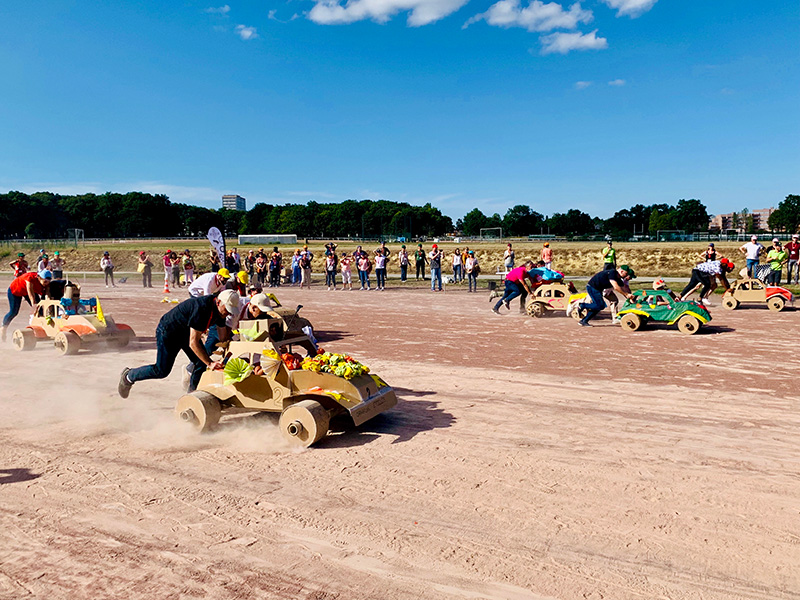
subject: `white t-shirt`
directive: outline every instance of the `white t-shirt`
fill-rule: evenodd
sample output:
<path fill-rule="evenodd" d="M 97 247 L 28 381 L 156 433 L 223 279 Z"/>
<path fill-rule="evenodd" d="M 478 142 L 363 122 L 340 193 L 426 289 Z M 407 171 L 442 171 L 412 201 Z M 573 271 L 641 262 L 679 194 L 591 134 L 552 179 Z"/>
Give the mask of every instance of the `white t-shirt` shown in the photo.
<path fill-rule="evenodd" d="M 190 296 L 197 297 L 215 294 L 224 288 L 224 282 L 220 283 L 218 281 L 217 274 L 212 272 L 201 275 L 193 282 L 188 289 Z"/>
<path fill-rule="evenodd" d="M 758 260 L 760 251 L 764 248 L 760 243 L 751 241 L 745 244 L 744 247 L 746 250 L 746 259 L 751 260 Z"/>

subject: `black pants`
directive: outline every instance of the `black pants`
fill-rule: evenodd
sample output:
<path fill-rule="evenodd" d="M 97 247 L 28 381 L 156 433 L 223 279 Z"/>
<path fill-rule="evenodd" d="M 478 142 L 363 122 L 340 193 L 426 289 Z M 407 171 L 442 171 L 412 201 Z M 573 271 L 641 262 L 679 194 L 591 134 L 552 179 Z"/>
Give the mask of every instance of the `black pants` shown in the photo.
<path fill-rule="evenodd" d="M 416 279 L 425 279 L 425 262 L 423 261 L 417 261 L 416 264 Z"/>
<path fill-rule="evenodd" d="M 186 354 L 193 366 L 193 375 L 197 374 L 192 379 L 189 391 L 194 391 L 200 376 L 205 369 L 205 365 L 189 347 L 189 336 L 169 334 L 160 325 L 156 330 L 157 357 L 155 364 L 132 369 L 128 374 L 128 379 L 133 382 L 151 379 L 162 379 L 167 377 L 172 369 L 178 354 L 181 350 Z"/>
<path fill-rule="evenodd" d="M 689 293 L 699 284 L 703 286 L 700 293 L 701 300 L 711 288 L 711 279 L 710 275 L 694 268 L 692 271 L 690 282 L 684 289 L 681 294 L 682 297 Z"/>

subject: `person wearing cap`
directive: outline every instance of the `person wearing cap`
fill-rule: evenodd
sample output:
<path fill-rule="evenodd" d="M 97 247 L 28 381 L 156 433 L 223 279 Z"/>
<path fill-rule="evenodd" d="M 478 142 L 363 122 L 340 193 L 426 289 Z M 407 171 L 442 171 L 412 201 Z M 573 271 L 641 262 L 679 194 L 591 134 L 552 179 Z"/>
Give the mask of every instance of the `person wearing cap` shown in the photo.
<path fill-rule="evenodd" d="M 425 267 L 428 262 L 427 254 L 425 252 L 421 243 L 418 243 L 418 248 L 414 253 L 416 272 L 416 280 L 422 279 L 423 281 L 426 279 L 425 274 Z"/>
<path fill-rule="evenodd" d="M 595 317 L 606 305 L 603 294 L 610 289 L 630 299 L 632 295 L 628 282 L 636 277 L 634 270 L 627 265 L 623 265 L 618 268 L 610 269 L 605 269 L 597 273 L 588 281 L 586 289 L 590 302 L 575 302 L 569 305 L 567 312 L 568 316 L 575 310 L 587 309 L 587 313 L 579 322 L 581 326 L 588 327 L 592 325 L 588 322 Z"/>
<path fill-rule="evenodd" d="M 127 398 L 134 382 L 152 379 L 162 379 L 168 377 L 180 350 L 187 355 L 193 366 L 188 392 L 195 391 L 204 367 L 214 370 L 224 369 L 222 363 L 212 359 L 203 344 L 202 335 L 212 326 L 216 326 L 220 340 L 228 339 L 229 332 L 226 326 L 226 317 L 239 311 L 240 295 L 231 290 L 226 290 L 217 295 L 194 297 L 187 299 L 162 316 L 156 329 L 157 358 L 154 364 L 131 369 L 126 366 L 121 372 L 118 387 L 118 394 L 123 398 Z"/>
<path fill-rule="evenodd" d="M 142 274 L 143 288 L 152 288 L 152 271 L 153 263 L 149 258 L 146 251 L 140 251 L 138 258 L 138 271 Z"/>
<path fill-rule="evenodd" d="M 49 270 L 53 271 L 52 270 L 49 263 L 49 258 L 47 254 L 43 254 L 37 264 L 37 271 Z"/>
<path fill-rule="evenodd" d="M 439 249 L 437 244 L 433 244 L 432 249 L 428 256 L 430 266 L 431 278 L 431 291 L 437 291 L 442 291 L 442 284 L 441 267 L 442 253 Z M 437 283 L 438 285 L 438 290 L 437 289 Z"/>
<path fill-rule="evenodd" d="M 613 243 L 612 240 L 607 240 L 607 247 L 602 251 L 603 265 L 603 270 L 612 270 L 616 269 L 616 251 L 613 247 Z"/>
<path fill-rule="evenodd" d="M 46 294 L 49 284 L 52 279 L 52 273 L 48 270 L 44 270 L 39 272 L 31 272 L 23 274 L 13 279 L 8 289 L 7 294 L 9 305 L 9 310 L 3 319 L 1 333 L 2 341 L 6 340 L 7 327 L 14 318 L 18 315 L 21 305 L 23 299 L 27 301 L 32 307 L 36 305 L 40 298 Z"/>
<path fill-rule="evenodd" d="M 247 287 L 249 283 L 249 277 L 244 270 L 238 272 L 235 276 L 230 278 L 225 284 L 224 289 L 234 290 L 242 296 L 246 296 Z"/>
<path fill-rule="evenodd" d="M 63 279 L 63 268 L 65 261 L 60 255 L 60 251 L 55 251 L 53 259 L 49 261 L 49 266 L 51 271 L 53 275 L 53 279 Z"/>
<path fill-rule="evenodd" d="M 195 279 L 193 283 L 189 286 L 188 291 L 189 295 L 193 297 L 198 297 L 212 295 L 217 293 L 224 289 L 226 284 L 231 276 L 229 271 L 225 268 L 221 268 L 216 273 L 212 272 L 204 274 Z"/>
<path fill-rule="evenodd" d="M 100 261 L 100 268 L 104 275 L 105 283 L 105 287 L 108 288 L 109 280 L 110 280 L 112 287 L 116 287 L 114 280 L 114 274 L 113 276 L 114 266 L 112 260 L 108 251 L 105 251 Z"/>
<path fill-rule="evenodd" d="M 717 260 L 717 254 L 714 243 L 709 243 L 708 248 L 698 256 L 704 261 L 713 261 Z"/>
<path fill-rule="evenodd" d="M 799 234 L 793 234 L 791 241 L 784 245 L 784 248 L 788 255 L 787 272 L 787 285 L 791 283 L 793 272 L 795 285 L 798 285 L 800 277 L 800 243 L 798 242 Z"/>
<path fill-rule="evenodd" d="M 184 283 L 189 286 L 194 280 L 194 271 L 195 269 L 194 258 L 192 257 L 189 249 L 185 249 L 181 257 L 181 265 L 183 269 L 184 273 Z"/>
<path fill-rule="evenodd" d="M 17 253 L 17 260 L 10 262 L 8 265 L 14 269 L 14 278 L 18 277 L 28 272 L 28 264 L 24 257 L 26 255 L 22 252 Z"/>
<path fill-rule="evenodd" d="M 407 281 L 407 275 L 409 263 L 409 254 L 406 248 L 405 244 L 401 245 L 401 249 L 398 253 L 398 261 L 400 268 L 400 276 L 401 282 Z"/>
<path fill-rule="evenodd" d="M 300 255 L 300 261 L 301 277 L 300 288 L 307 287 L 310 289 L 312 267 L 313 253 L 308 250 L 308 246 L 304 245 Z"/>
<path fill-rule="evenodd" d="M 553 252 L 551 248 L 549 242 L 544 242 L 543 247 L 541 251 L 541 259 L 544 263 L 544 268 L 552 270 L 552 260 Z"/>
<path fill-rule="evenodd" d="M 464 264 L 468 280 L 468 292 L 477 292 L 477 280 L 480 270 L 479 262 L 473 251 L 469 250 Z"/>
<path fill-rule="evenodd" d="M 765 249 L 758 241 L 758 237 L 754 234 L 751 238 L 751 241 L 743 245 L 739 248 L 740 252 L 746 256 L 746 265 L 748 277 L 754 278 L 756 275 L 755 270 L 759 263 L 759 257 Z"/>
<path fill-rule="evenodd" d="M 727 273 L 732 272 L 735 267 L 733 263 L 724 257 L 717 261 L 708 261 L 700 263 L 692 270 L 691 277 L 689 282 L 680 295 L 682 301 L 687 301 L 689 297 L 697 286 L 701 284 L 700 301 L 707 306 L 710 306 L 709 296 L 717 286 L 717 278 L 721 282 L 726 291 L 730 288 L 727 278 Z"/>
<path fill-rule="evenodd" d="M 767 283 L 770 283 L 774 285 L 780 285 L 783 266 L 788 263 L 788 252 L 782 248 L 782 245 L 779 239 L 775 238 L 773 241 L 773 245 L 767 255 L 767 260 L 770 266 L 770 272 L 767 277 Z"/>

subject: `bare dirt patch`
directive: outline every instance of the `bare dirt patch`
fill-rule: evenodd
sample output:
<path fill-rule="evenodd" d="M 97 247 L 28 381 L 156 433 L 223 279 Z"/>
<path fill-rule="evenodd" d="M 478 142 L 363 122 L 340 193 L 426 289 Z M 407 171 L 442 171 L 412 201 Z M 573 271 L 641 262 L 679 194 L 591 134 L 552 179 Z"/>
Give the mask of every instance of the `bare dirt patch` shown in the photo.
<path fill-rule="evenodd" d="M 85 290 L 99 292 L 105 311 L 132 325 L 141 338 L 126 352 L 86 352 L 63 358 L 46 346 L 22 355 L 3 345 L 0 378 L 0 598 L 299 598 L 330 599 L 481 598 L 500 599 L 583 598 L 797 598 L 800 589 L 798 404 L 796 394 L 798 314 L 755 308 L 728 312 L 714 306 L 709 331 L 691 337 L 663 327 L 629 334 L 603 320 L 589 330 L 560 315 L 538 320 L 516 314 L 491 315 L 485 294 L 392 289 L 380 292 L 279 289 L 276 293 L 286 305 L 301 303 L 327 348 L 347 351 L 366 362 L 398 390 L 399 406 L 354 431 L 336 431 L 317 447 L 297 453 L 284 444 L 270 415 L 224 418 L 219 432 L 202 437 L 182 431 L 171 412 L 180 391 L 178 368 L 166 381 L 136 384 L 127 402 L 115 396 L 120 368 L 152 362 L 156 319 L 173 305 L 159 303 L 163 294 L 129 284 L 108 291 L 89 281 Z"/>

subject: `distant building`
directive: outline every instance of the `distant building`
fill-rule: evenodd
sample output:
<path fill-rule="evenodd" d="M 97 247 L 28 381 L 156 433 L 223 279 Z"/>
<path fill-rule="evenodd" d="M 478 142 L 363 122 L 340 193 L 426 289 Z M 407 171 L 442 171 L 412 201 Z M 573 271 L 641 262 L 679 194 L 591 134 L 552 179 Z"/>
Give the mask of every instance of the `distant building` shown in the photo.
<path fill-rule="evenodd" d="M 246 199 L 238 195 L 222 195 L 222 208 L 233 210 L 242 211 L 246 211 Z"/>
<path fill-rule="evenodd" d="M 741 233 L 746 233 L 769 230 L 768 220 L 770 216 L 775 210 L 774 208 L 764 208 L 750 211 L 744 215 L 741 213 L 730 213 L 715 215 L 709 219 L 709 229 L 725 232 L 730 230 L 734 230 Z M 750 226 L 749 221 L 752 217 L 752 225 Z"/>

